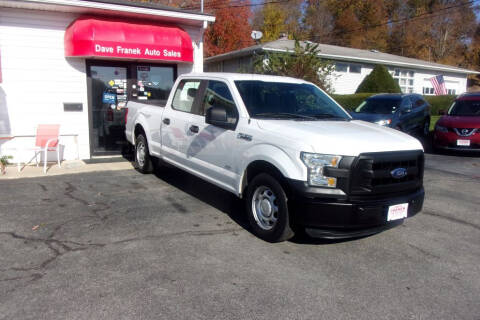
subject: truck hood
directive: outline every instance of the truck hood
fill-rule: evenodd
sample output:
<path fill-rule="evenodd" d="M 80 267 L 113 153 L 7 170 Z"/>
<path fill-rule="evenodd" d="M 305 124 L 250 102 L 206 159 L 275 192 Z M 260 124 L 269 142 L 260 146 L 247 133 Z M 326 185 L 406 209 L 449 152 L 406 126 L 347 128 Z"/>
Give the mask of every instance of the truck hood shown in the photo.
<path fill-rule="evenodd" d="M 358 120 L 346 121 L 306 121 L 284 120 L 258 120 L 258 124 L 261 129 L 274 135 L 292 146 L 292 143 L 298 142 L 302 142 L 311 146 L 313 152 L 328 154 L 336 154 L 341 155 L 356 156 L 361 153 L 372 152 L 397 151 L 406 150 L 423 150 L 421 143 L 416 139 L 404 133 L 390 128 L 386 128 L 378 125 Z"/>

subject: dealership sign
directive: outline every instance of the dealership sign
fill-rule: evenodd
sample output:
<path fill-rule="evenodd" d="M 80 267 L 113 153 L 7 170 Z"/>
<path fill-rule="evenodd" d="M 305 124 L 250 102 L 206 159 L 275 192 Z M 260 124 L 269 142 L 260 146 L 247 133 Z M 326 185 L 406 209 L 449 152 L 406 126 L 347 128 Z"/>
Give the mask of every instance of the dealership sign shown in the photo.
<path fill-rule="evenodd" d="M 141 22 L 137 21 L 129 21 L 90 17 L 83 17 L 76 20 L 67 28 L 64 39 L 65 45 L 65 55 L 69 57 L 102 57 L 159 60 L 189 62 L 193 62 L 193 47 L 192 42 L 188 34 L 180 28 L 175 26 L 167 26 Z"/>
<path fill-rule="evenodd" d="M 104 45 L 96 43 L 93 43 L 94 51 L 96 56 L 126 57 L 131 58 L 143 58 L 148 59 L 157 58 L 161 58 L 165 60 L 181 60 L 182 56 L 181 50 L 175 49 L 162 48 L 161 46 L 155 47 L 149 46 L 139 45 L 135 47 L 129 47 L 122 45 Z"/>

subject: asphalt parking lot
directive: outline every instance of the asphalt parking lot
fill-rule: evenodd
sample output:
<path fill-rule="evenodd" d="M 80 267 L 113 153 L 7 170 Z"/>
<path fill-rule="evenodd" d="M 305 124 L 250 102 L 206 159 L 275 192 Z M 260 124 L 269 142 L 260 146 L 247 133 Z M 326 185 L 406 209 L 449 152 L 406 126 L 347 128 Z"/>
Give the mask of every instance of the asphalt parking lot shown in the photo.
<path fill-rule="evenodd" d="M 445 155 L 427 155 L 425 178 L 426 200 L 423 212 L 396 228 L 374 236 L 349 241 L 333 242 L 302 238 L 279 244 L 266 243 L 251 234 L 242 215 L 242 202 L 225 192 L 177 169 L 163 168 L 154 175 L 142 175 L 134 170 L 112 171 L 0 181 L 0 319 L 480 319 L 480 158 Z"/>

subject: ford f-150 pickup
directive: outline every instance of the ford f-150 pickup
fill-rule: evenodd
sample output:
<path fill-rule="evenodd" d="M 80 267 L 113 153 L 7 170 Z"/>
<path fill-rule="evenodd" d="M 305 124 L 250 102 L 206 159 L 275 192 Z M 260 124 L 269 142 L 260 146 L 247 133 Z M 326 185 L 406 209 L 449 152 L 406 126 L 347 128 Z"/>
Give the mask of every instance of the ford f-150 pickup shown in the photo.
<path fill-rule="evenodd" d="M 423 180 L 424 156 L 422 145 L 416 139 L 396 130 L 358 120 L 353 120 L 348 113 L 323 91 L 313 84 L 302 80 L 284 77 L 245 74 L 205 73 L 182 75 L 177 79 L 165 105 L 150 105 L 132 101 L 127 103 L 126 139 L 135 146 L 135 165 L 142 174 L 152 171 L 154 161 L 160 159 L 233 193 L 246 201 L 246 213 L 254 233 L 261 238 L 273 242 L 289 239 L 298 231 L 304 230 L 313 237 L 334 238 L 358 237 L 373 234 L 396 226 L 421 211 L 424 198 Z"/>

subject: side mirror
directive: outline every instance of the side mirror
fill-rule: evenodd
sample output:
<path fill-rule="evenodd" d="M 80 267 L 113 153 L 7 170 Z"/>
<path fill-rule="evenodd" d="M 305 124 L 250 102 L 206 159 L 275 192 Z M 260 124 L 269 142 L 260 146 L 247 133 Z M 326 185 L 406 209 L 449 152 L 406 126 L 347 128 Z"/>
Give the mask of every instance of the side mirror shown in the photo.
<path fill-rule="evenodd" d="M 445 115 L 446 113 L 447 112 L 443 109 L 442 109 L 438 111 L 438 114 L 441 115 Z"/>
<path fill-rule="evenodd" d="M 236 121 L 233 123 L 228 121 L 227 112 L 226 108 L 223 106 L 214 106 L 206 110 L 205 122 L 212 125 L 226 129 L 228 129 L 233 130 L 236 126 Z"/>

